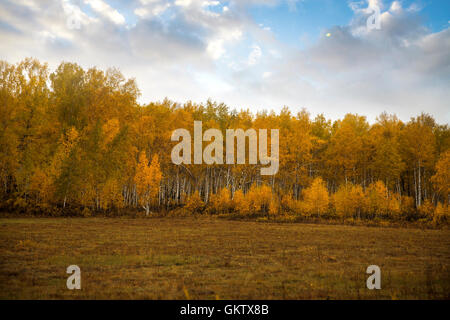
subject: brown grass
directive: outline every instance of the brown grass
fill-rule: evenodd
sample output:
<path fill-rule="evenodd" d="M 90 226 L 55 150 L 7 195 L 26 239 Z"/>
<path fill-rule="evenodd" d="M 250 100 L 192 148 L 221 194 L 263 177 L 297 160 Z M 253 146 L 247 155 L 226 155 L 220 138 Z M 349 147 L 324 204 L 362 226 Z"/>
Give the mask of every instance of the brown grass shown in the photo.
<path fill-rule="evenodd" d="M 249 299 L 450 299 L 450 231 L 349 226 L 263 223 L 243 221 L 229 221 L 210 218 L 151 218 L 147 219 L 103 218 L 13 218 L 0 220 L 0 298 L 7 299 Z M 367 290 L 365 269 L 372 264 L 380 266 L 382 274 L 382 290 Z M 82 290 L 66 289 L 66 267 L 75 263 L 81 268 Z"/>

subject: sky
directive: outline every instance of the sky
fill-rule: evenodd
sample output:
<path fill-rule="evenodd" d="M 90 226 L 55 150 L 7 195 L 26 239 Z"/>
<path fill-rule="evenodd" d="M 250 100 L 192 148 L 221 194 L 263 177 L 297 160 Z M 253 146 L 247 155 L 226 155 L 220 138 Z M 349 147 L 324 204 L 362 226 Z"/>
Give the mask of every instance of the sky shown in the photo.
<path fill-rule="evenodd" d="M 128 1 L 118 0 L 0 0 L 0 59 L 14 64 L 28 57 L 33 57 L 48 63 L 52 71 L 63 61 L 77 62 L 84 68 L 97 67 L 103 69 L 116 66 L 127 78 L 135 78 L 141 91 L 139 102 L 161 101 L 165 98 L 182 103 L 190 100 L 200 103 L 210 100 L 226 103 L 231 109 L 249 109 L 253 112 L 268 110 L 280 111 L 283 106 L 288 106 L 294 114 L 305 107 L 313 116 L 321 113 L 334 120 L 341 118 L 347 113 L 365 115 L 371 123 L 384 111 L 396 115 L 404 121 L 423 112 L 433 115 L 439 123 L 450 123 L 450 0 L 253 0 L 132 0 Z"/>

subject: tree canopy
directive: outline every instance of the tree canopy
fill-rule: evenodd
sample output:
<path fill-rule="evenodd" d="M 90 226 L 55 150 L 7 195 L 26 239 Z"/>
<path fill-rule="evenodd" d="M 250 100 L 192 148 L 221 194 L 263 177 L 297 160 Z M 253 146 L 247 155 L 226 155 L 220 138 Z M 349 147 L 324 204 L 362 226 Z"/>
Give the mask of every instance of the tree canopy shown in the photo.
<path fill-rule="evenodd" d="M 53 208 L 76 208 L 110 212 L 144 207 L 145 212 L 186 206 L 197 211 L 210 207 L 206 212 L 215 213 L 237 212 L 241 214 L 295 212 L 311 216 L 336 215 L 368 218 L 400 216 L 407 217 L 414 211 L 425 216 L 436 207 L 440 216 L 449 211 L 450 131 L 447 124 L 440 125 L 429 115 L 424 113 L 404 123 L 395 116 L 383 112 L 372 125 L 363 115 L 348 114 L 342 119 L 331 121 L 322 114 L 314 118 L 305 110 L 294 115 L 286 106 L 278 113 L 265 111 L 253 114 L 248 110 L 232 110 L 224 104 L 210 101 L 198 104 L 191 102 L 181 104 L 166 100 L 142 105 L 138 103 L 139 89 L 133 79 L 127 79 L 116 69 L 100 70 L 96 68 L 85 70 L 75 63 L 62 62 L 54 72 L 50 72 L 47 65 L 34 59 L 27 59 L 15 65 L 0 61 L 0 174 L 2 206 L 19 208 L 33 206 L 49 211 Z M 175 165 L 171 161 L 171 133 L 179 127 L 192 131 L 194 120 L 202 121 L 204 129 L 217 128 L 225 135 L 225 130 L 231 128 L 280 129 L 280 166 L 275 176 L 260 176 L 260 164 Z"/>

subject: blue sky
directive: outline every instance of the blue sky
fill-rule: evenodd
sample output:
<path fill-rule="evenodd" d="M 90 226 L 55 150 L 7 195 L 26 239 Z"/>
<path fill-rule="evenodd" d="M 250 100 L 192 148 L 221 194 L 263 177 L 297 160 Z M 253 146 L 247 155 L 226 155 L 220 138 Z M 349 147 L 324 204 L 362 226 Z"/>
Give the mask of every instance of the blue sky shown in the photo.
<path fill-rule="evenodd" d="M 254 112 L 264 109 L 280 110 L 286 104 L 294 113 L 305 106 L 313 115 L 323 113 L 334 120 L 349 112 L 365 114 L 371 122 L 383 111 L 396 114 L 405 121 L 423 111 L 432 114 L 440 122 L 449 123 L 450 79 L 450 1 L 444 0 L 206 0 L 53 0 L 2 0 L 0 4 L 0 59 L 15 63 L 30 55 L 48 63 L 52 70 L 62 61 L 74 61 L 86 68 L 96 66 L 100 68 L 117 67 L 128 77 L 135 77 L 142 93 L 139 101 L 143 103 L 168 98 L 182 103 L 188 100 L 204 102 L 209 98 L 222 102 L 235 109 L 248 108 Z M 367 21 L 379 8 L 380 29 L 367 28 Z"/>
<path fill-rule="evenodd" d="M 346 25 L 351 19 L 353 15 L 352 11 L 345 1 L 339 1 L 319 0 L 317 1 L 308 1 L 298 2 L 290 6 L 288 2 L 283 2 L 273 7 L 261 6 L 256 7 L 249 10 L 251 15 L 258 22 L 270 27 L 278 40 L 285 42 L 290 43 L 297 43 L 297 45 L 304 45 L 301 38 L 306 37 L 309 41 L 313 41 L 318 38 L 323 31 L 336 25 Z"/>
<path fill-rule="evenodd" d="M 299 30 L 309 35 L 312 39 L 316 39 L 324 29 L 332 27 L 336 25 L 346 25 L 352 20 L 354 13 L 348 4 L 352 1 L 334 0 L 315 0 L 311 1 L 299 1 L 295 2 L 295 9 L 290 8 L 289 3 L 285 1 L 272 6 L 257 6 L 249 9 L 250 14 L 257 22 L 266 24 L 272 28 L 278 39 L 282 41 L 297 41 Z M 450 1 L 444 0 L 426 0 L 419 1 L 405 0 L 400 2 L 403 7 L 407 8 L 415 5 L 421 9 L 421 15 L 424 20 L 425 25 L 435 32 L 448 28 L 448 23 L 450 16 Z M 389 5 L 389 0 L 384 2 Z"/>

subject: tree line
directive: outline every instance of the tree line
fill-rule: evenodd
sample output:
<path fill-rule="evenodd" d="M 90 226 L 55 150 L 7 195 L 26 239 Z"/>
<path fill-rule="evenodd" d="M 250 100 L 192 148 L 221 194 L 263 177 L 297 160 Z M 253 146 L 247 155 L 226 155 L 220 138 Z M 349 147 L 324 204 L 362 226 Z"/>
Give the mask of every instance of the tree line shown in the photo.
<path fill-rule="evenodd" d="M 62 62 L 54 72 L 50 72 L 48 65 L 30 57 L 16 64 L 0 61 L 0 157 L 1 207 L 8 210 L 25 211 L 30 208 L 50 214 L 77 210 L 85 215 L 100 212 L 113 213 L 129 210 L 160 211 L 181 210 L 215 214 L 312 216 L 317 217 L 342 217 L 360 219 L 422 219 L 441 222 L 448 219 L 450 172 L 450 132 L 448 124 L 440 124 L 430 115 L 423 113 L 405 123 L 393 115 L 384 112 L 370 125 L 364 115 L 348 114 L 342 119 L 331 121 L 321 114 L 313 118 L 305 109 L 294 115 L 286 106 L 279 113 L 264 111 L 253 114 L 248 110 L 232 110 L 224 104 L 210 101 L 200 104 L 189 102 L 181 104 L 166 100 L 142 105 L 137 102 L 140 93 L 135 80 L 125 78 L 119 70 L 112 68 L 105 71 L 94 68 L 85 70 L 75 63 Z M 171 162 L 171 149 L 176 143 L 171 141 L 171 133 L 179 127 L 193 131 L 194 120 L 202 121 L 204 129 L 215 128 L 223 132 L 229 128 L 279 129 L 279 172 L 273 176 L 260 176 L 260 164 L 176 165 Z"/>

